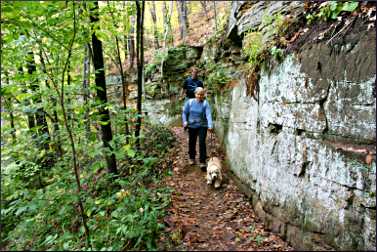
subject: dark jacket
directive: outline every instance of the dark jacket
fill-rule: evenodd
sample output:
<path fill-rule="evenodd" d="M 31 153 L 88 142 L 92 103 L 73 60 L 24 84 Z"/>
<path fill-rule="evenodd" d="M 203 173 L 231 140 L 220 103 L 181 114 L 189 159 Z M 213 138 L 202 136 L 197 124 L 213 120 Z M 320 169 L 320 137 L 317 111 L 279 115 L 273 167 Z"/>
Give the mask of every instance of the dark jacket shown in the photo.
<path fill-rule="evenodd" d="M 202 87 L 203 89 L 203 82 L 198 79 L 192 79 L 192 77 L 188 77 L 184 82 L 183 89 L 187 90 L 186 91 L 186 97 L 189 98 L 195 98 L 195 96 L 194 92 L 197 87 Z"/>

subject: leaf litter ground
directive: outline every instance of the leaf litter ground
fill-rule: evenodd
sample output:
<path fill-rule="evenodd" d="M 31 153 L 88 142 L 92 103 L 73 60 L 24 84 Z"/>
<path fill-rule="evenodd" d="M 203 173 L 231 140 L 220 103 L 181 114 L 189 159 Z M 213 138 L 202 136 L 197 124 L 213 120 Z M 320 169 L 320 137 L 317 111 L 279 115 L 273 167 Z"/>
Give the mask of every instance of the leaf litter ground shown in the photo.
<path fill-rule="evenodd" d="M 229 175 L 229 168 L 223 163 L 223 171 L 225 178 L 221 188 L 216 190 L 206 184 L 205 172 L 201 171 L 198 165 L 191 166 L 188 164 L 187 143 L 188 134 L 179 127 L 173 127 L 173 131 L 177 139 L 174 151 L 170 155 L 173 160 L 173 174 L 165 179 L 163 183 L 173 189 L 172 201 L 167 214 L 163 221 L 166 227 L 159 241 L 159 250 L 254 250 L 293 250 L 278 236 L 265 230 L 263 225 L 255 214 L 249 201 L 239 190 Z M 219 145 L 216 139 L 208 137 L 207 141 L 213 141 L 211 145 L 207 142 L 207 146 L 215 150 L 220 150 Z M 216 151 L 215 155 L 224 160 L 224 155 L 222 151 Z M 208 152 L 213 154 L 213 150 L 209 149 Z"/>

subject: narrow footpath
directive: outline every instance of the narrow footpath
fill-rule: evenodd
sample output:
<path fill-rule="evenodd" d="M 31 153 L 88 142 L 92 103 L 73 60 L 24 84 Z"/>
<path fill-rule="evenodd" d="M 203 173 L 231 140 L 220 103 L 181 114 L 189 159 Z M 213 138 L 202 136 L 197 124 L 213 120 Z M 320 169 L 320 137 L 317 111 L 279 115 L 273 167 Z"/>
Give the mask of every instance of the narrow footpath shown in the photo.
<path fill-rule="evenodd" d="M 223 250 L 228 251 L 233 250 L 293 250 L 278 236 L 265 230 L 262 223 L 257 218 L 248 199 L 239 191 L 234 182 L 230 178 L 228 169 L 223 161 L 223 172 L 225 178 L 220 189 L 215 189 L 207 185 L 205 177 L 206 172 L 201 171 L 198 165 L 192 166 L 188 165 L 187 144 L 187 133 L 180 127 L 173 127 L 177 140 L 176 149 L 173 154 L 173 172 L 172 176 L 167 177 L 164 183 L 173 189 L 172 202 L 168 210 L 168 214 L 163 221 L 166 227 L 164 234 L 160 237 L 159 250 Z M 207 146 L 209 153 L 216 150 L 215 155 L 224 160 L 224 156 L 219 147 L 217 140 L 207 136 Z"/>

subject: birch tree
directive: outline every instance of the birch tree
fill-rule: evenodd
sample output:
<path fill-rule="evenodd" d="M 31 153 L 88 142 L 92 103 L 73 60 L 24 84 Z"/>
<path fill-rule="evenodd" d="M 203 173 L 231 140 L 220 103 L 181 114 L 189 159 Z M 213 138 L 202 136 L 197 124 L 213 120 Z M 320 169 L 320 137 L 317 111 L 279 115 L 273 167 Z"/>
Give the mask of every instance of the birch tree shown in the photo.
<path fill-rule="evenodd" d="M 217 24 L 217 14 L 216 5 L 216 1 L 213 1 L 214 16 L 215 30 L 216 33 L 218 29 Z"/>
<path fill-rule="evenodd" d="M 185 40 L 186 37 L 188 32 L 188 27 L 187 8 L 186 1 L 184 0 L 183 0 L 175 2 L 177 3 L 178 16 L 179 20 L 180 38 L 184 40 Z"/>
<path fill-rule="evenodd" d="M 172 34 L 172 29 L 171 20 L 173 9 L 173 5 L 174 1 L 170 1 L 170 8 L 168 9 L 166 2 L 167 1 L 163 1 L 163 10 L 164 16 L 163 14 L 164 28 L 164 48 L 165 48 L 169 45 L 174 45 L 174 40 Z"/>
<path fill-rule="evenodd" d="M 209 21 L 209 17 L 207 7 L 207 1 L 200 1 L 201 6 L 203 11 L 206 16 L 207 21 Z"/>
<path fill-rule="evenodd" d="M 128 40 L 127 47 L 129 55 L 128 60 L 129 58 L 129 63 L 131 70 L 134 66 L 135 54 L 135 35 L 134 37 L 135 29 L 135 17 L 134 15 L 130 15 L 129 19 L 130 21 L 130 30 L 128 36 Z"/>
<path fill-rule="evenodd" d="M 153 23 L 153 27 L 154 41 L 154 45 L 155 49 L 158 49 L 160 47 L 159 43 L 158 34 L 157 21 L 156 8 L 155 1 L 152 1 L 150 11 Z"/>

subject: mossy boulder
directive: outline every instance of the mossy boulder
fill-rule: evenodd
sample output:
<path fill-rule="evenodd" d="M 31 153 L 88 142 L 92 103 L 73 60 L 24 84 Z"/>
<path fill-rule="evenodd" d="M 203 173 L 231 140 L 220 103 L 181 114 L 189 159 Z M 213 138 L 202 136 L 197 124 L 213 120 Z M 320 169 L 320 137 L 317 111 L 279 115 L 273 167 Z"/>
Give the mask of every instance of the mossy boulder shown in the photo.
<path fill-rule="evenodd" d="M 182 45 L 177 47 L 168 49 L 168 54 L 163 66 L 164 78 L 171 84 L 177 84 L 183 81 L 185 77 L 184 74 L 191 66 L 195 65 L 197 61 L 200 57 L 203 50 L 202 47 L 192 47 L 190 46 Z"/>
<path fill-rule="evenodd" d="M 146 83 L 145 84 L 145 92 L 148 97 L 153 98 L 157 97 L 160 93 L 161 95 L 161 85 L 159 83 L 153 82 L 148 82 Z"/>

